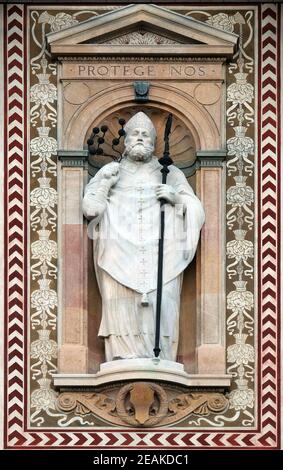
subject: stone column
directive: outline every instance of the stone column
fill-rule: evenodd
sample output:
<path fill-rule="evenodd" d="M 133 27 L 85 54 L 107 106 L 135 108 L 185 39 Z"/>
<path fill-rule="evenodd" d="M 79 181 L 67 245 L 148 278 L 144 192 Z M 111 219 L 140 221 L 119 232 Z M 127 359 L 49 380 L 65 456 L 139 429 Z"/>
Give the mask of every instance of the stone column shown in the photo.
<path fill-rule="evenodd" d="M 225 158 L 225 151 L 198 151 L 197 156 L 197 192 L 204 206 L 206 219 L 201 234 L 200 248 L 197 263 L 197 374 L 225 374 L 226 370 L 225 345 L 225 303 L 224 290 L 225 248 L 224 244 L 225 238 L 224 218 L 225 210 L 224 199 L 225 195 L 223 162 Z"/>
<path fill-rule="evenodd" d="M 87 240 L 84 228 L 82 210 L 81 206 L 84 186 L 86 182 L 87 174 L 86 165 L 87 151 L 59 151 L 58 156 L 61 163 L 60 192 L 61 196 L 60 201 L 61 206 L 59 223 L 61 232 L 60 265 L 61 309 L 62 314 L 59 321 L 61 324 L 59 328 L 61 332 L 59 355 L 59 373 L 88 373 L 87 318 L 88 314 L 87 301 L 87 251 L 86 246 Z"/>

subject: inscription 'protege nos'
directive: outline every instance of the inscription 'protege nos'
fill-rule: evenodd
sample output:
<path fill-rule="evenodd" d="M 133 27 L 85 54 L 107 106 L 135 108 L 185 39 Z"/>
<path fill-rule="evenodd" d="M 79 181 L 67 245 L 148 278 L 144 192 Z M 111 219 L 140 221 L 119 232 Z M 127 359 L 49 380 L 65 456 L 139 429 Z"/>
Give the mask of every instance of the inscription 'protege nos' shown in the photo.
<path fill-rule="evenodd" d="M 170 63 L 161 63 L 157 64 L 151 63 L 133 63 L 105 63 L 101 64 L 89 63 L 63 63 L 63 78 L 101 79 L 126 79 L 124 78 L 135 79 L 164 79 L 219 79 L 221 76 L 221 66 L 217 63 Z"/>
<path fill-rule="evenodd" d="M 78 76 L 103 77 L 107 76 L 112 77 L 118 77 L 120 76 L 124 78 L 133 76 L 141 77 L 145 76 L 159 78 L 160 67 L 153 65 L 134 65 L 126 64 L 100 65 L 93 65 L 88 64 L 84 65 L 78 65 Z M 194 76 L 203 77 L 205 74 L 205 70 L 204 66 L 182 65 L 169 65 L 162 67 L 162 72 L 171 76 L 172 77 L 187 77 Z"/>

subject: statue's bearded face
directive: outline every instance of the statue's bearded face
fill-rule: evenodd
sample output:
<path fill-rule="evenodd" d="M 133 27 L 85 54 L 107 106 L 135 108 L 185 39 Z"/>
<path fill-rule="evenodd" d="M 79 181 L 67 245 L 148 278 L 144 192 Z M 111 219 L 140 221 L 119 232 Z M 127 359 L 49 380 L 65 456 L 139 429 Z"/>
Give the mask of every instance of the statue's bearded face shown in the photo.
<path fill-rule="evenodd" d="M 151 159 L 154 151 L 154 137 L 152 133 L 148 129 L 140 128 L 135 128 L 128 133 L 125 140 L 125 148 L 124 155 L 129 159 L 135 161 L 147 161 Z"/>

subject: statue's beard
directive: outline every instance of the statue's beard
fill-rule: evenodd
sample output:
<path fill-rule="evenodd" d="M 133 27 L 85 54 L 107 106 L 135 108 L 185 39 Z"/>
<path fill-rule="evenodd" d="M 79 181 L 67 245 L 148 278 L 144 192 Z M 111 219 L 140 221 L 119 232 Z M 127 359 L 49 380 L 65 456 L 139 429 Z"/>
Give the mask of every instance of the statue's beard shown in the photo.
<path fill-rule="evenodd" d="M 151 146 L 145 146 L 141 143 L 138 143 L 132 146 L 128 145 L 127 144 L 124 154 L 128 159 L 135 161 L 141 161 L 145 162 L 151 159 L 154 150 L 154 146 L 150 145 Z"/>

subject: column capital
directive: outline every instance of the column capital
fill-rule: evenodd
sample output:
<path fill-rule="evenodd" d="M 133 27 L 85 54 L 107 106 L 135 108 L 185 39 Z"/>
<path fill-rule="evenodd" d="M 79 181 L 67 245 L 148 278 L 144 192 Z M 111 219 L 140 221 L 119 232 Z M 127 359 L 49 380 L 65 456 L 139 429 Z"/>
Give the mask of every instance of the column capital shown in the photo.
<path fill-rule="evenodd" d="M 223 163 L 226 159 L 227 154 L 226 150 L 200 150 L 196 152 L 197 165 L 197 169 L 204 167 L 222 167 Z"/>
<path fill-rule="evenodd" d="M 62 166 L 67 167 L 84 167 L 84 169 L 87 165 L 88 159 L 88 150 L 58 150 L 57 153 L 58 158 L 61 162 Z"/>

